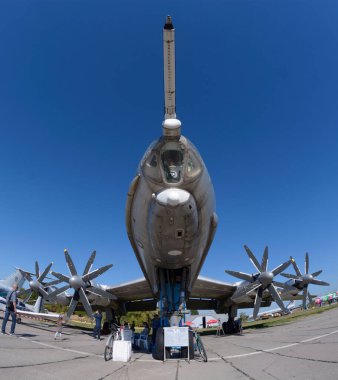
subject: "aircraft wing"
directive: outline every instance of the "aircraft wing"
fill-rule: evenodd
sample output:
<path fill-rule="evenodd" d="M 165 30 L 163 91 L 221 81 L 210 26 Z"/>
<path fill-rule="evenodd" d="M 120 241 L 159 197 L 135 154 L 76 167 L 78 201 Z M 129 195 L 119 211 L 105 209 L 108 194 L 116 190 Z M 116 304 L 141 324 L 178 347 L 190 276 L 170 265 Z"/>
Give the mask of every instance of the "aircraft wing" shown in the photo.
<path fill-rule="evenodd" d="M 192 298 L 226 298 L 231 296 L 236 289 L 236 285 L 215 280 L 210 279 L 205 277 L 199 276 L 196 281 L 192 290 L 191 295 Z M 108 286 L 105 290 L 117 296 L 119 301 L 134 301 L 154 298 L 148 283 L 144 277 L 136 280 L 114 286 Z"/>
<path fill-rule="evenodd" d="M 216 309 L 218 301 L 227 302 L 241 286 L 241 282 L 233 283 L 225 282 L 208 278 L 202 276 L 198 276 L 191 291 L 187 305 L 188 309 Z M 136 280 L 113 286 L 106 286 L 105 290 L 115 295 L 118 303 L 124 303 L 127 311 L 136 311 L 155 310 L 157 305 L 157 300 L 154 296 L 145 277 Z M 237 303 L 237 308 L 249 308 L 254 306 L 255 293 L 252 293 L 251 297 Z M 263 301 L 262 305 L 269 306 L 273 300 L 267 290 L 263 295 Z M 283 300 L 294 300 L 299 298 L 299 296 L 293 296 L 289 294 L 282 294 Z M 251 285 L 247 285 L 245 292 L 250 290 Z"/>
<path fill-rule="evenodd" d="M 105 288 L 106 291 L 111 293 L 115 295 L 118 299 L 118 301 L 135 301 L 154 298 L 154 297 L 147 281 L 144 277 L 139 279 L 135 280 L 114 286 L 109 286 Z"/>
<path fill-rule="evenodd" d="M 233 294 L 236 289 L 236 285 L 233 283 L 228 283 L 216 280 L 201 276 L 198 276 L 196 281 L 191 292 L 191 298 L 204 298 L 215 299 L 220 298 L 225 299 L 223 298 L 228 298 Z"/>

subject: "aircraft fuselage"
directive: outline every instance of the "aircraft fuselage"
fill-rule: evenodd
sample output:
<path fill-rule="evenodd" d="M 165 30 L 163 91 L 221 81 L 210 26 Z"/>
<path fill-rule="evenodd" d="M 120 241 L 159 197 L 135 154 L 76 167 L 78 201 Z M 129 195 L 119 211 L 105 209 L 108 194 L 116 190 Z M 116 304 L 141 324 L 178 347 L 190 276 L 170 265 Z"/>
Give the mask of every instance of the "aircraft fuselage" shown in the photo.
<path fill-rule="evenodd" d="M 180 136 L 175 138 L 163 136 L 149 147 L 140 163 L 137 175 L 131 185 L 128 195 L 126 218 L 128 234 L 137 258 L 154 294 L 158 294 L 160 279 L 158 273 L 159 268 L 166 270 L 176 270 L 178 275 L 180 270 L 186 267 L 187 273 L 185 289 L 189 292 L 200 270 L 213 238 L 217 224 L 217 217 L 215 213 L 215 203 L 213 187 L 207 170 L 197 150 L 187 138 Z"/>

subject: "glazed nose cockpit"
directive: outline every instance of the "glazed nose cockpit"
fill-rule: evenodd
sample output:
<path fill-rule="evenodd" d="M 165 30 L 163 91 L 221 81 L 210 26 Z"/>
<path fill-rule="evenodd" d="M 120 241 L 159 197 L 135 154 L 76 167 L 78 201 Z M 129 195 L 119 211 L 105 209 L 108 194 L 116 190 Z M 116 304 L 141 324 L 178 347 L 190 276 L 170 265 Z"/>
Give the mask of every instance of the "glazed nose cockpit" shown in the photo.
<path fill-rule="evenodd" d="M 180 141 L 168 141 L 163 144 L 163 141 L 156 144 L 150 148 L 142 165 L 144 173 L 148 178 L 157 182 L 172 184 L 178 184 L 182 181 L 188 181 L 197 178 L 202 171 L 203 166 L 198 154 L 190 142 L 183 143 Z"/>
<path fill-rule="evenodd" d="M 177 143 L 167 143 L 164 150 L 161 155 L 161 161 L 164 173 L 165 181 L 169 183 L 178 183 L 181 179 L 184 159 L 183 161 L 184 156 Z"/>

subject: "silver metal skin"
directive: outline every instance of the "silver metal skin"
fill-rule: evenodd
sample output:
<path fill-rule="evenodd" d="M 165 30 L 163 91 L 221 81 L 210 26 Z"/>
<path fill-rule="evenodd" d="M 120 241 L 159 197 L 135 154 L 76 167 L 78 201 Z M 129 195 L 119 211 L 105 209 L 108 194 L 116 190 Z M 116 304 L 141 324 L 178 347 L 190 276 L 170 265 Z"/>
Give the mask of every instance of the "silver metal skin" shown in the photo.
<path fill-rule="evenodd" d="M 174 52 L 175 36 L 171 18 L 168 15 L 163 33 L 165 100 L 165 119 L 162 125 L 163 129 L 163 135 L 149 147 L 139 165 L 136 176 L 132 182 L 129 189 L 126 208 L 126 224 L 128 236 L 145 277 L 155 297 L 159 297 L 159 288 L 165 289 L 165 284 L 169 282 L 167 270 L 176 270 L 180 278 L 181 293 L 180 300 L 186 299 L 200 271 L 213 239 L 217 225 L 217 216 L 215 212 L 215 197 L 212 183 L 206 167 L 197 150 L 189 140 L 181 135 L 181 122 L 176 119 L 175 88 L 175 63 Z M 171 293 L 164 297 L 170 301 Z"/>

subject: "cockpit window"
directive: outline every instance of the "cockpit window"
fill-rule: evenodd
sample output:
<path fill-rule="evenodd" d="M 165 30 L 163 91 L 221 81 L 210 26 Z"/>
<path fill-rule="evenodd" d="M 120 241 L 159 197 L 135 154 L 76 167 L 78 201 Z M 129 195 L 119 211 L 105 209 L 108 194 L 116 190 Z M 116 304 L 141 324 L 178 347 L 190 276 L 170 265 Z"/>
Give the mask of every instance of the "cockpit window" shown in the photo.
<path fill-rule="evenodd" d="M 198 159 L 193 151 L 189 151 L 186 167 L 186 175 L 191 178 L 199 174 L 201 170 L 201 165 Z"/>
<path fill-rule="evenodd" d="M 183 159 L 184 155 L 179 146 L 167 146 L 161 155 L 162 162 L 163 168 L 165 175 L 165 180 L 170 183 L 176 183 L 181 180 L 183 165 Z"/>
<path fill-rule="evenodd" d="M 155 151 L 152 151 L 148 156 L 143 167 L 144 172 L 146 176 L 147 176 L 151 179 L 156 181 L 157 182 L 161 182 L 162 180 L 162 176 L 160 168 L 159 169 L 157 154 Z"/>
<path fill-rule="evenodd" d="M 149 161 L 149 165 L 152 167 L 156 167 L 157 165 L 157 161 L 156 154 L 153 154 L 150 159 Z"/>

